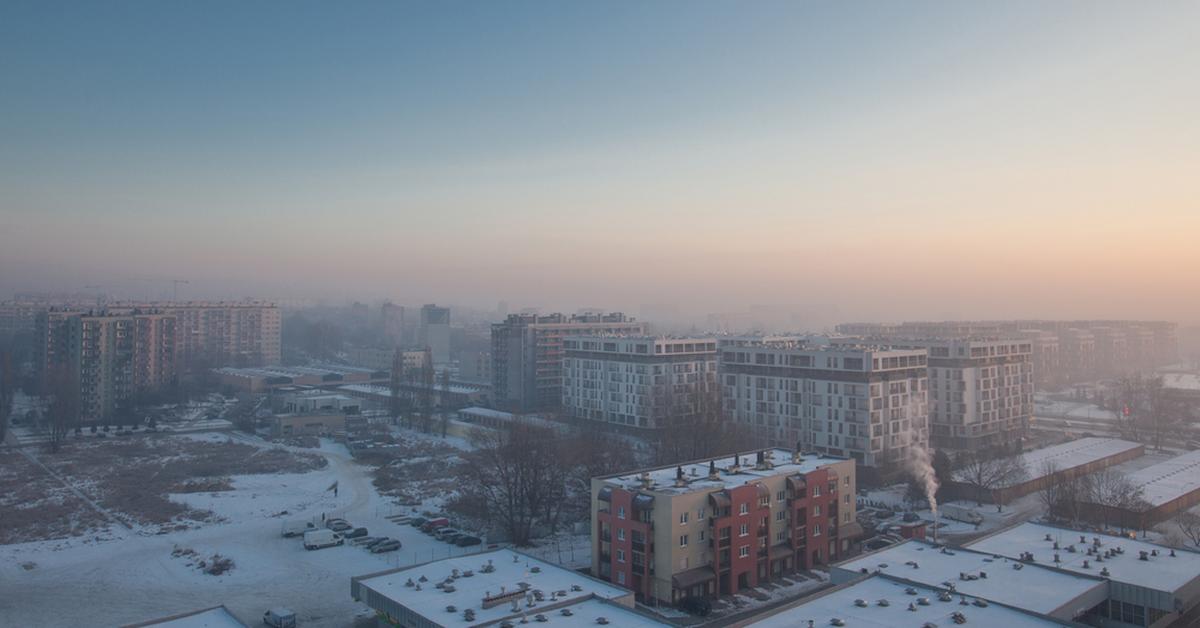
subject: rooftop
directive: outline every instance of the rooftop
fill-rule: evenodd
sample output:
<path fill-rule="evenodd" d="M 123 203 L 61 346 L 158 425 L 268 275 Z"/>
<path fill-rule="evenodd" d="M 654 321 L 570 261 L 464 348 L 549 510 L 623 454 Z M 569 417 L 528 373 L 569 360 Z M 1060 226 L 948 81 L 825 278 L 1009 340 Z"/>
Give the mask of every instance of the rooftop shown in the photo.
<path fill-rule="evenodd" d="M 1161 506 L 1187 494 L 1200 489 L 1200 450 L 1195 450 L 1128 474 L 1127 479 L 1143 490 L 1142 499 L 1153 507 Z"/>
<path fill-rule="evenodd" d="M 128 625 L 123 628 L 146 628 L 153 627 L 176 628 L 246 628 L 246 625 L 233 616 L 223 605 L 211 608 Z"/>
<path fill-rule="evenodd" d="M 1074 544 L 1077 550 L 1074 554 L 1064 549 L 1058 553 L 1064 562 L 1057 564 L 1058 568 L 1085 574 L 1098 574 L 1102 568 L 1107 568 L 1110 580 L 1172 593 L 1190 582 L 1200 579 L 1200 553 L 1175 549 L 1175 557 L 1170 556 L 1170 548 L 1147 542 L 1109 535 L 1078 531 L 1035 523 L 1023 523 L 971 543 L 970 549 L 1016 557 L 1022 552 L 1031 552 L 1036 562 L 1053 564 L 1053 543 L 1058 542 L 1063 549 Z M 1099 548 L 1101 552 L 1119 548 L 1121 552 L 1100 560 L 1087 554 L 1085 545 L 1092 546 L 1098 537 L 1101 544 Z M 1147 552 L 1147 561 L 1140 560 L 1141 551 Z M 1082 567 L 1085 560 L 1091 561 L 1088 568 Z M 1085 537 L 1086 543 L 1080 543 L 1080 537 Z"/>
<path fill-rule="evenodd" d="M 706 460 L 637 471 L 601 478 L 608 484 L 631 490 L 643 490 L 643 478 L 649 477 L 651 484 L 650 491 L 658 493 L 681 494 L 696 491 L 712 491 L 734 486 L 738 486 L 763 478 L 808 473 L 825 466 L 848 460 L 844 458 L 815 453 L 805 453 L 795 462 L 792 452 L 782 449 L 763 450 L 772 466 L 768 469 L 756 469 L 757 450 L 739 455 L 740 466 L 733 455 L 712 460 L 718 471 L 718 478 L 714 480 L 709 479 L 710 461 Z M 674 486 L 678 469 L 682 469 L 687 485 L 680 487 Z"/>
<path fill-rule="evenodd" d="M 1094 572 L 1089 578 L 1036 565 L 1028 565 L 1006 558 L 995 558 L 993 554 L 960 549 L 938 548 L 929 543 L 913 540 L 837 565 L 839 569 L 856 572 L 866 569 L 870 572 L 879 572 L 941 588 L 952 586 L 959 592 L 1049 615 L 1077 598 L 1097 588 L 1107 590 L 1107 586 Z"/>
<path fill-rule="evenodd" d="M 743 625 L 747 628 L 798 628 L 808 625 L 809 620 L 819 627 L 829 626 L 835 618 L 843 621 L 845 626 L 860 628 L 883 628 L 935 626 L 953 626 L 957 624 L 953 615 L 961 612 L 967 626 L 1001 628 L 1044 628 L 1076 625 L 985 601 L 976 606 L 977 597 L 953 595 L 946 602 L 939 596 L 939 589 L 908 583 L 885 576 L 872 576 L 815 596 Z M 889 603 L 885 607 L 879 603 L 884 599 Z"/>
<path fill-rule="evenodd" d="M 1022 454 L 1029 476 L 1022 482 L 1042 477 L 1044 466 L 1047 462 L 1053 462 L 1059 471 L 1076 467 L 1142 447 L 1142 444 L 1113 438 L 1088 437 L 1053 446 L 1029 451 Z M 959 481 L 966 481 L 961 472 L 955 478 Z"/>
<path fill-rule="evenodd" d="M 601 602 L 632 596 L 632 592 L 511 550 L 497 550 L 489 552 L 441 560 L 426 564 L 357 578 L 357 585 L 364 587 L 432 621 L 453 617 L 460 621 L 464 610 L 471 609 L 475 614 L 473 625 L 497 621 L 509 617 L 544 613 L 551 624 L 565 626 L 594 625 L 596 618 L 602 614 L 615 626 L 658 626 L 663 625 L 622 607 Z M 564 617 L 558 609 L 540 610 L 567 600 L 579 600 L 571 606 L 573 615 Z M 451 592 L 439 585 L 451 578 Z M 485 598 L 496 600 L 489 608 L 482 607 Z M 447 606 L 455 606 L 456 616 L 447 611 Z M 544 597 L 540 602 L 535 598 L 538 593 Z M 617 617 L 622 611 L 630 617 Z M 518 609 L 514 614 L 513 601 Z"/>
<path fill-rule="evenodd" d="M 1181 390 L 1200 391 L 1200 374 L 1192 373 L 1163 373 L 1162 378 L 1164 388 Z"/>

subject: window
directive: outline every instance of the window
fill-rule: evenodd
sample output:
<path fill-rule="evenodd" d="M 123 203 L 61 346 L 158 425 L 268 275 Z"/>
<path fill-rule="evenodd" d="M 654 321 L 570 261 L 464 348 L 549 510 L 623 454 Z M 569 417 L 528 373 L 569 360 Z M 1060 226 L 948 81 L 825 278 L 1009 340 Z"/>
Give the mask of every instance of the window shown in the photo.
<path fill-rule="evenodd" d="M 813 525 L 813 529 L 812 536 L 816 537 L 821 535 L 821 524 L 817 523 Z"/>
<path fill-rule="evenodd" d="M 687 547 L 688 543 L 688 535 L 681 535 L 679 543 L 680 547 Z"/>
<path fill-rule="evenodd" d="M 689 512 L 682 512 L 679 517 L 679 523 L 682 525 L 686 525 L 689 520 Z"/>
<path fill-rule="evenodd" d="M 775 520 L 778 522 L 784 521 L 786 517 L 786 511 L 781 510 L 776 513 Z"/>
<path fill-rule="evenodd" d="M 623 549 L 617 549 L 616 553 L 617 557 L 617 563 L 625 563 L 625 554 Z"/>
<path fill-rule="evenodd" d="M 776 501 L 781 502 L 785 500 L 786 495 L 785 491 L 781 490 L 777 492 L 776 497 Z"/>
<path fill-rule="evenodd" d="M 625 519 L 626 515 L 624 506 L 619 506 L 618 509 L 618 519 Z"/>
<path fill-rule="evenodd" d="M 850 494 L 848 493 L 843 496 L 843 503 L 847 505 L 851 504 L 850 503 Z"/>
<path fill-rule="evenodd" d="M 622 585 L 626 583 L 626 577 L 625 572 L 621 571 L 617 571 L 617 580 L 618 584 L 622 584 Z"/>
<path fill-rule="evenodd" d="M 744 515 L 748 514 L 748 502 L 744 502 L 740 504 L 739 509 L 739 514 Z"/>
<path fill-rule="evenodd" d="M 816 485 L 813 487 L 813 491 L 812 496 L 814 497 L 818 497 L 821 495 L 820 486 Z"/>
<path fill-rule="evenodd" d="M 739 557 L 744 558 L 749 557 L 749 545 L 744 545 L 739 547 Z"/>
<path fill-rule="evenodd" d="M 685 570 L 689 567 L 689 562 L 688 557 L 682 557 L 679 561 L 679 570 Z"/>
<path fill-rule="evenodd" d="M 812 508 L 812 513 L 814 517 L 819 517 L 821 514 L 821 508 L 819 504 L 814 504 Z"/>
<path fill-rule="evenodd" d="M 617 540 L 622 541 L 626 540 L 625 539 L 625 530 L 622 528 L 618 528 L 617 531 Z"/>
<path fill-rule="evenodd" d="M 697 514 L 697 520 L 701 520 L 705 519 L 706 515 L 706 508 L 701 507 L 703 508 L 698 509 Z"/>
<path fill-rule="evenodd" d="M 706 532 L 707 531 L 701 530 L 699 534 L 699 540 L 702 542 L 706 540 Z"/>
<path fill-rule="evenodd" d="M 850 486 L 850 478 L 851 477 L 847 476 L 843 479 L 843 484 L 846 488 Z"/>
<path fill-rule="evenodd" d="M 748 525 L 746 524 L 741 524 L 739 528 L 739 536 L 747 536 L 748 534 Z"/>

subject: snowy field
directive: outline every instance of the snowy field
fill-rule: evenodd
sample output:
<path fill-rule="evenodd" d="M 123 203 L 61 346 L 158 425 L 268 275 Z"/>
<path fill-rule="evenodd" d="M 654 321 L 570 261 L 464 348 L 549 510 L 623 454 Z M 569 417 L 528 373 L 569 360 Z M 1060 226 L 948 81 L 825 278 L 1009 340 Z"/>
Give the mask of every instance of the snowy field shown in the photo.
<path fill-rule="evenodd" d="M 481 547 L 461 548 L 440 542 L 408 526 L 394 523 L 385 517 L 413 510 L 392 505 L 373 490 L 369 468 L 355 463 L 342 445 L 324 441 L 319 450 L 297 448 L 297 452 L 318 453 L 328 460 L 328 467 L 307 473 L 232 476 L 233 491 L 171 495 L 172 499 L 199 509 L 210 509 L 224 521 L 182 531 L 160 534 L 135 526 L 131 531 L 117 526 L 102 534 L 68 539 L 0 546 L 0 624 L 9 626 L 118 625 L 223 604 L 248 623 L 255 624 L 266 609 L 283 605 L 296 611 L 304 627 L 347 627 L 369 610 L 349 597 L 349 577 L 479 551 Z M 280 529 L 285 519 L 314 518 L 319 521 L 322 514 L 347 518 L 352 524 L 369 528 L 371 536 L 384 535 L 402 540 L 401 551 L 376 555 L 351 545 L 308 552 L 299 538 L 282 538 Z M 208 575 L 190 563 L 215 554 L 234 560 L 234 568 L 221 576 Z M 194 434 L 187 438 L 224 440 L 229 436 Z M 237 437 L 240 441 L 267 448 L 267 443 L 249 437 Z M 176 550 L 192 550 L 195 557 L 172 557 Z M 327 489 L 337 481 L 338 496 Z"/>

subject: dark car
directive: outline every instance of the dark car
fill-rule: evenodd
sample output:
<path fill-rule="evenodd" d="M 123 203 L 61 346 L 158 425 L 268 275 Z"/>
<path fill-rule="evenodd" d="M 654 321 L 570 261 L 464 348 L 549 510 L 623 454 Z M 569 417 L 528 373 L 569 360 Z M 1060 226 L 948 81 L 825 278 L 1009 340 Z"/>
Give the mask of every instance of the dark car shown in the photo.
<path fill-rule="evenodd" d="M 377 544 L 370 548 L 371 553 L 381 553 L 399 550 L 401 547 L 401 543 L 396 540 L 390 540 L 383 543 Z"/>
<path fill-rule="evenodd" d="M 439 539 L 440 540 L 451 544 L 456 543 L 457 539 L 467 535 L 461 532 L 453 532 L 451 533 L 442 535 Z"/>
<path fill-rule="evenodd" d="M 377 545 L 395 540 L 388 537 L 380 537 L 370 542 L 365 544 L 366 548 L 370 549 Z"/>
<path fill-rule="evenodd" d="M 454 542 L 455 545 L 462 547 L 480 545 L 483 541 L 478 537 L 467 535 L 460 535 Z"/>
<path fill-rule="evenodd" d="M 368 529 L 364 527 L 358 527 L 344 534 L 344 538 L 350 539 L 364 537 L 368 535 Z"/>
<path fill-rule="evenodd" d="M 428 520 L 421 517 L 417 517 L 412 519 L 408 522 L 410 526 L 416 527 L 420 527 L 424 525 Z"/>

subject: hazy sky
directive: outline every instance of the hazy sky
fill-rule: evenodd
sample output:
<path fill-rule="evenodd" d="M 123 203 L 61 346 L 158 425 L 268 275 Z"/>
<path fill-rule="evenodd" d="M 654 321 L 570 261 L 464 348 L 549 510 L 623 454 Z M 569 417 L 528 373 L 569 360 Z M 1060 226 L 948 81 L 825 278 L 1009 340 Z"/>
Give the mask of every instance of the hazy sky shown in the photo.
<path fill-rule="evenodd" d="M 41 287 L 130 286 L 134 277 L 187 277 L 192 296 L 319 296 L 490 304 L 629 307 L 652 302 L 708 311 L 741 311 L 753 302 L 836 309 L 850 318 L 1058 316 L 1150 316 L 1200 321 L 1200 2 L 665 2 L 545 3 L 59 2 L 10 0 L 0 5 L 0 293 Z"/>

